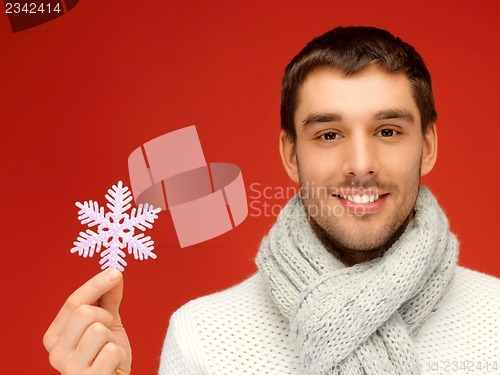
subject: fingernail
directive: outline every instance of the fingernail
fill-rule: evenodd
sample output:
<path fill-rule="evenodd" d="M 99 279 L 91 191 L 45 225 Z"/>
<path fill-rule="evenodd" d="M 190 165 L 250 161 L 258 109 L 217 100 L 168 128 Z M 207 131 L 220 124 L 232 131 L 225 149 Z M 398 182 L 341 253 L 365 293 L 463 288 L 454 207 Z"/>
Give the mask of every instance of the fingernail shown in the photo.
<path fill-rule="evenodd" d="M 114 268 L 111 268 L 109 271 L 107 276 L 110 281 L 114 281 L 118 279 L 120 277 L 121 273 L 118 269 Z"/>

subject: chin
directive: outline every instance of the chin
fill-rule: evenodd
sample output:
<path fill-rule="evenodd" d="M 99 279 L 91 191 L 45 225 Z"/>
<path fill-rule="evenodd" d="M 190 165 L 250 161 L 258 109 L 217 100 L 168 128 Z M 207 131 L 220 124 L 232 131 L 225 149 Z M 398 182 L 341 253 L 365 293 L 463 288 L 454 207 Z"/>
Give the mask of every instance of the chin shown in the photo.
<path fill-rule="evenodd" d="M 329 248 L 333 247 L 345 252 L 382 252 L 390 248 L 395 241 L 401 236 L 412 217 L 411 214 L 404 216 L 400 214 L 401 217 L 397 221 L 392 215 L 392 220 L 387 217 L 382 217 L 378 215 L 366 215 L 362 217 L 358 217 L 353 220 L 343 218 L 332 221 L 321 218 L 312 218 L 311 225 L 316 233 Z"/>
<path fill-rule="evenodd" d="M 363 241 L 339 241 L 344 250 L 366 252 L 371 251 L 375 251 L 380 250 L 386 248 L 389 242 L 388 238 L 381 239 L 380 237 L 376 237 L 378 238 L 368 239 L 364 238 Z"/>

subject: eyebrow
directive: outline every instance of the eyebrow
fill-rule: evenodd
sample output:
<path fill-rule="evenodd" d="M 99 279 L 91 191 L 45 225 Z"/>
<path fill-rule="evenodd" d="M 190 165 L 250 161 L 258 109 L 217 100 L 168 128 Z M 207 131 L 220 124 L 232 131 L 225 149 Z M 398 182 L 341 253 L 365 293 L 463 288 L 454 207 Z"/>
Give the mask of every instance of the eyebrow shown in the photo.
<path fill-rule="evenodd" d="M 378 112 L 377 113 L 374 117 L 377 120 L 400 119 L 410 123 L 414 123 L 415 119 L 412 113 L 406 110 L 398 109 L 388 109 L 390 110 L 386 110 Z"/>
<path fill-rule="evenodd" d="M 400 119 L 410 123 L 414 123 L 415 119 L 412 113 L 406 110 L 402 109 L 389 109 L 377 112 L 373 117 L 375 120 L 379 120 Z M 312 113 L 308 115 L 301 123 L 305 126 L 322 123 L 337 122 L 341 122 L 343 118 L 341 114 L 333 112 L 331 113 Z"/>
<path fill-rule="evenodd" d="M 342 121 L 342 117 L 340 114 L 336 113 L 312 113 L 307 116 L 303 121 L 303 125 L 308 125 L 316 123 L 338 122 Z"/>

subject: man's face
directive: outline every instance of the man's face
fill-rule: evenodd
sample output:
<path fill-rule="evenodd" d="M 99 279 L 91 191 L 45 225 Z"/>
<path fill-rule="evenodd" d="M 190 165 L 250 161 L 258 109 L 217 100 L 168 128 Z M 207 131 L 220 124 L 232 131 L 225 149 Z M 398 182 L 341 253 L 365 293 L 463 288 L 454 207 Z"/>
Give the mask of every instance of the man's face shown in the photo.
<path fill-rule="evenodd" d="M 421 130 L 419 110 L 413 97 L 411 84 L 404 73 L 388 73 L 375 66 L 370 66 L 355 75 L 348 77 L 330 67 L 320 67 L 309 74 L 299 91 L 298 104 L 294 119 L 297 137 L 295 144 L 283 133 L 281 139 L 282 157 L 289 176 L 300 184 L 302 197 L 312 219 L 330 236 L 333 243 L 350 250 L 371 250 L 379 248 L 391 241 L 410 216 L 418 194 L 420 177 L 430 171 L 435 161 L 437 142 L 434 125 L 423 137 Z"/>

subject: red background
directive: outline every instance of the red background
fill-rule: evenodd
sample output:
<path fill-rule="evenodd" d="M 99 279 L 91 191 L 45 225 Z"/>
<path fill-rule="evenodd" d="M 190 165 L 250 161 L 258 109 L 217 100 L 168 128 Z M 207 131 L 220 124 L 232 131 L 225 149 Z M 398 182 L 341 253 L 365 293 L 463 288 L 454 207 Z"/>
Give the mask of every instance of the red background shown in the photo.
<path fill-rule="evenodd" d="M 339 24 L 371 25 L 386 28 L 415 46 L 421 52 L 433 76 L 439 119 L 440 150 L 437 167 L 423 182 L 434 191 L 450 218 L 451 225 L 461 241 L 460 264 L 500 277 L 497 239 L 499 140 L 498 111 L 500 79 L 499 37 L 497 1 L 419 1 L 411 5 L 398 1 L 337 1 L 236 2 L 110 1 L 82 0 L 71 12 L 44 25 L 15 34 L 11 32 L 6 15 L 0 13 L 1 179 L 2 297 L 0 344 L 1 374 L 52 374 L 42 342 L 42 335 L 69 293 L 99 270 L 98 259 L 83 259 L 68 252 L 80 229 L 75 202 L 92 199 L 103 203 L 106 190 L 121 178 L 128 185 L 127 158 L 131 151 L 146 141 L 173 130 L 196 123 L 207 162 L 230 162 L 240 165 L 249 197 L 251 183 L 275 188 L 291 186 L 280 164 L 278 153 L 280 79 L 285 65 L 309 39 Z M 163 338 L 172 312 L 190 299 L 226 288 L 256 271 L 253 259 L 261 239 L 273 222 L 274 216 L 248 217 L 237 229 L 207 242 L 180 250 L 169 214 L 163 213 L 150 233 L 156 241 L 157 260 L 139 263 L 128 257 L 122 313 L 134 349 L 133 370 L 139 374 L 156 373 Z M 282 205 L 284 198 L 267 202 Z"/>

